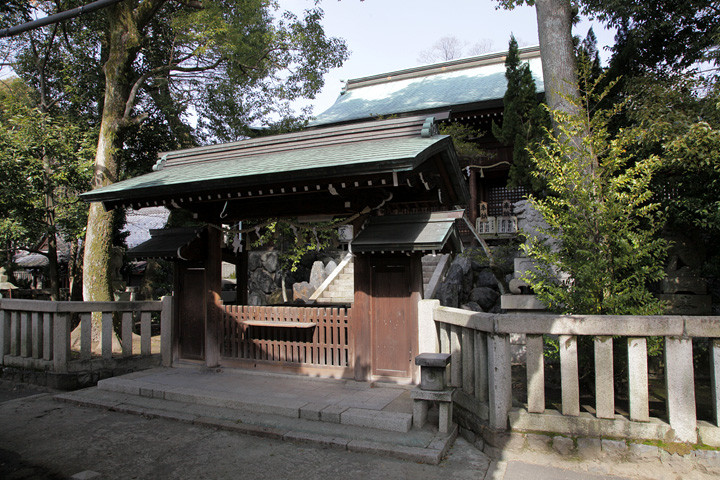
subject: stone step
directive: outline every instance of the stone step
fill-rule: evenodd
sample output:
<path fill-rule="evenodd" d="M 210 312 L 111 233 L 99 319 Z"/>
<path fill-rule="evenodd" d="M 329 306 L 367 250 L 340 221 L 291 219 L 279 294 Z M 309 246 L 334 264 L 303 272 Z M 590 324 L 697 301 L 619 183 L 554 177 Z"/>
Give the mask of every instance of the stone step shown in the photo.
<path fill-rule="evenodd" d="M 448 434 L 439 433 L 436 425 L 430 423 L 421 428 L 413 427 L 410 406 L 409 390 L 390 388 L 372 388 L 359 382 L 279 375 L 275 378 L 268 374 L 257 373 L 259 380 L 248 379 L 248 374 L 238 375 L 206 370 L 199 374 L 172 376 L 174 370 L 192 369 L 165 369 L 172 373 L 148 381 L 138 372 L 101 381 L 97 387 L 56 395 L 55 400 L 81 405 L 140 415 L 150 418 L 164 418 L 205 427 L 298 442 L 316 443 L 343 449 L 388 455 L 413 461 L 437 464 L 455 439 L 457 428 Z"/>

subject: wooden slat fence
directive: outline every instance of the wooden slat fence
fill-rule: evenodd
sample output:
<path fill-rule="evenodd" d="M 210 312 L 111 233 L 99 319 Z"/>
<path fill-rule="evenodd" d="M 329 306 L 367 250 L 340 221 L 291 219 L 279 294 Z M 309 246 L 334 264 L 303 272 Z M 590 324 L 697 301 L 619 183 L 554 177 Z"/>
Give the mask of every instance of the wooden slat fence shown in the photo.
<path fill-rule="evenodd" d="M 352 358 L 350 333 L 352 322 L 352 308 L 272 307 L 261 306 L 224 306 L 222 354 L 224 358 L 276 363 L 287 365 L 339 368 L 347 369 L 351 366 Z"/>

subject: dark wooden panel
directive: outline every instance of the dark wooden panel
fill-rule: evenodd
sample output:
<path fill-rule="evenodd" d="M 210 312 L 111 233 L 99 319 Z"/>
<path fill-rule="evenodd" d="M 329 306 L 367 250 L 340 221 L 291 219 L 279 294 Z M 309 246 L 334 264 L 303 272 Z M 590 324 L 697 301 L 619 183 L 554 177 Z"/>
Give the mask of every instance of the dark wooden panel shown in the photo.
<path fill-rule="evenodd" d="M 374 376 L 410 377 L 413 352 L 413 342 L 410 334 L 412 322 L 411 314 L 412 310 L 411 305 L 410 266 L 408 260 L 401 258 L 396 261 L 391 259 L 373 264 L 372 279 L 372 371 Z"/>
<path fill-rule="evenodd" d="M 203 269 L 191 270 L 183 268 L 180 273 L 180 280 L 183 294 L 179 296 L 179 307 L 178 311 L 179 327 L 178 335 L 180 359 L 205 360 L 205 324 L 206 314 L 205 291 L 205 273 Z"/>

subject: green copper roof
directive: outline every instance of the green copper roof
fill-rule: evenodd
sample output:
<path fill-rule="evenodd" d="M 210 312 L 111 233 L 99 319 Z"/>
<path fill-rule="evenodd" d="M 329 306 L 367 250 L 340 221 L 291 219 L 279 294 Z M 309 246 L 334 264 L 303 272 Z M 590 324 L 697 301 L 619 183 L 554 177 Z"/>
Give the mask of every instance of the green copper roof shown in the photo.
<path fill-rule="evenodd" d="M 430 252 L 440 252 L 447 248 L 457 251 L 462 251 L 461 243 L 455 225 L 455 220 L 462 217 L 462 211 L 372 217 L 364 228 L 351 243 L 352 253 L 407 252 L 415 251 Z"/>
<path fill-rule="evenodd" d="M 435 134 L 431 126 L 433 120 L 422 117 L 408 118 L 369 122 L 348 126 L 319 129 L 171 152 L 163 155 L 154 168 L 153 172 L 97 189 L 82 195 L 86 201 L 100 201 L 114 203 L 132 203 L 133 199 L 212 191 L 219 188 L 271 185 L 281 182 L 324 179 L 347 175 L 410 171 L 432 155 L 443 152 L 455 158 L 450 137 Z"/>
<path fill-rule="evenodd" d="M 446 110 L 477 103 L 503 99 L 506 89 L 505 67 L 504 63 L 506 52 L 502 52 L 372 76 L 348 81 L 346 88 L 330 108 L 317 116 L 312 125 L 326 125 L 386 115 L 428 111 Z M 521 50 L 521 58 L 528 62 L 539 91 L 543 92 L 542 66 L 538 47 L 529 47 Z"/>

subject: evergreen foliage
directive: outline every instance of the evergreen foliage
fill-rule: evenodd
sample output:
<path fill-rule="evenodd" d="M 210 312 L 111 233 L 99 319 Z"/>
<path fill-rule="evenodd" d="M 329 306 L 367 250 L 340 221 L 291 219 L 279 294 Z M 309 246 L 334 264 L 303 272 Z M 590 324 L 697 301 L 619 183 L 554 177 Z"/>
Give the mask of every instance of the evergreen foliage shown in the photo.
<path fill-rule="evenodd" d="M 592 92 L 599 81 L 587 83 L 591 89 L 583 91 L 582 115 L 570 115 L 564 112 L 552 112 L 562 133 L 539 146 L 532 153 L 537 175 L 547 183 L 549 195 L 545 199 L 530 198 L 532 204 L 542 215 L 547 224 L 537 236 L 530 236 L 524 247 L 527 254 L 537 262 L 537 271 L 526 272 L 525 279 L 538 296 L 553 311 L 570 314 L 649 315 L 662 313 L 665 307 L 648 291 L 648 284 L 664 277 L 664 261 L 668 246 L 658 235 L 664 223 L 659 204 L 653 200 L 651 180 L 662 164 L 658 156 L 635 157 L 629 148 L 636 140 L 636 132 L 628 131 L 611 138 L 607 125 L 620 108 L 598 111 L 591 117 L 588 112 L 589 104 L 599 102 L 608 90 L 599 95 Z M 582 86 L 589 75 L 586 70 L 580 77 Z"/>
<path fill-rule="evenodd" d="M 543 191 L 544 183 L 541 178 L 532 175 L 533 165 L 528 152 L 528 148 L 533 148 L 544 137 L 544 132 L 550 125 L 550 119 L 545 108 L 543 108 L 537 98 L 536 85 L 527 62 L 522 62 L 519 56 L 519 49 L 515 37 L 511 36 L 508 49 L 508 53 L 505 63 L 506 70 L 507 88 L 504 98 L 504 108 L 503 121 L 501 127 L 493 123 L 492 130 L 494 136 L 502 143 L 506 145 L 513 145 L 513 161 L 509 171 L 508 184 L 509 188 L 523 187 L 529 191 L 537 193 Z"/>

